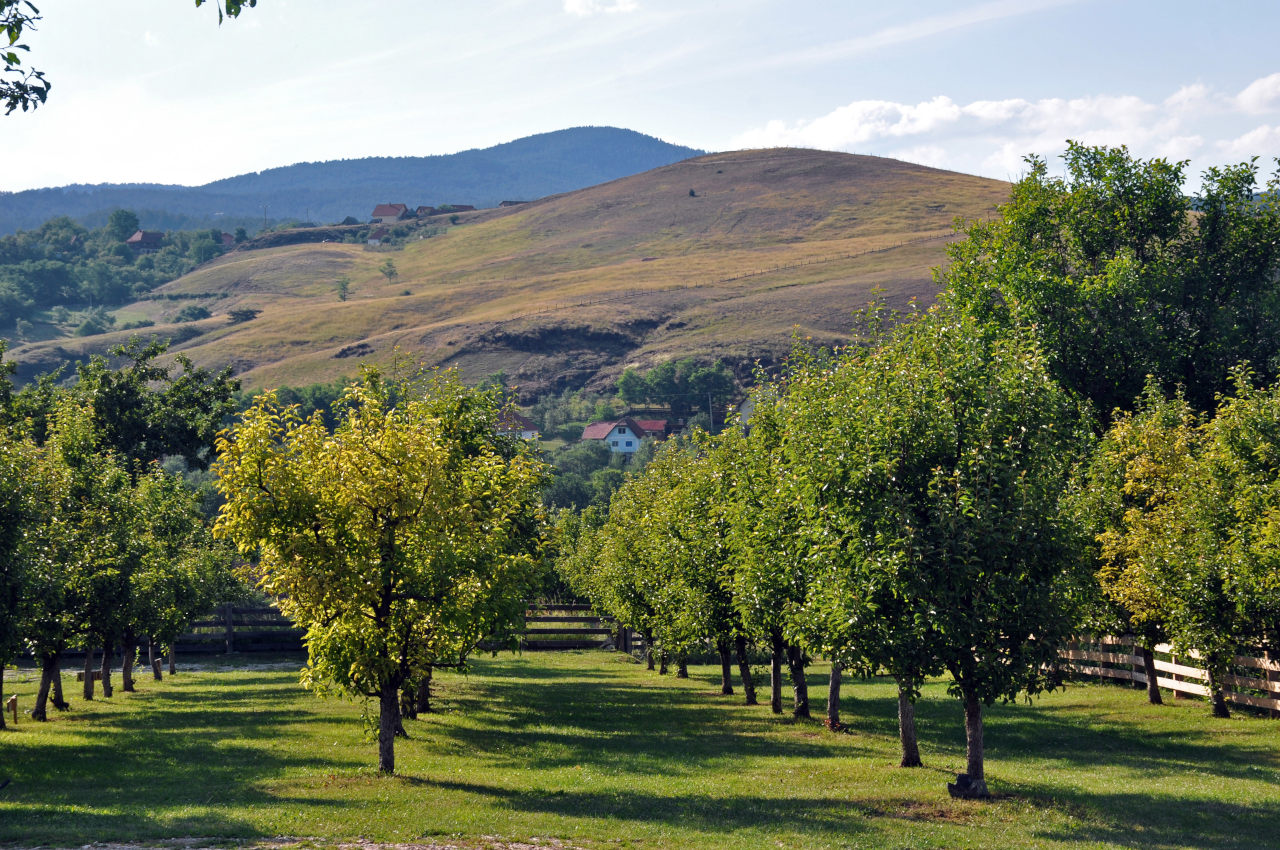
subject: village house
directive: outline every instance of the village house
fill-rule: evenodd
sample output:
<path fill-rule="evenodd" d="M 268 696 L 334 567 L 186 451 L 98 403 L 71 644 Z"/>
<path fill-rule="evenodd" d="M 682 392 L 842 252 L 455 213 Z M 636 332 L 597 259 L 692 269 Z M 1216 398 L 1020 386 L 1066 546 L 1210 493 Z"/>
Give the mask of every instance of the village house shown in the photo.
<path fill-rule="evenodd" d="M 406 204 L 399 203 L 394 204 L 380 204 L 375 207 L 371 215 L 371 223 L 377 223 L 382 224 L 391 223 L 413 217 Z"/>
<path fill-rule="evenodd" d="M 536 424 L 531 420 L 513 409 L 507 408 L 500 413 L 498 418 L 497 433 L 506 436 L 517 436 L 526 440 L 534 440 L 539 438 L 540 432 Z"/>
<path fill-rule="evenodd" d="M 628 416 L 614 421 L 593 423 L 585 427 L 581 440 L 603 440 L 612 453 L 633 453 L 639 449 L 640 443 L 646 436 L 652 436 L 660 439 L 666 437 L 668 424 L 666 420 L 654 419 L 634 419 Z"/>
<path fill-rule="evenodd" d="M 138 230 L 125 241 L 126 245 L 139 254 L 157 253 L 163 245 L 164 233 L 151 231 Z"/>

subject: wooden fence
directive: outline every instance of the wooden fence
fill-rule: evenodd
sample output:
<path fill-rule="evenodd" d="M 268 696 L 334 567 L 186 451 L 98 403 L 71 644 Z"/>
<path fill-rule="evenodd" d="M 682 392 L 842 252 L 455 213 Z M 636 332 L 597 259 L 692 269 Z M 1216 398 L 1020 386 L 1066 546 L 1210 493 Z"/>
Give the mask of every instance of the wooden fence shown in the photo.
<path fill-rule="evenodd" d="M 182 653 L 282 652 L 301 651 L 304 633 L 274 607 L 224 605 L 192 625 L 188 632 L 177 641 L 177 652 Z M 595 615 L 589 605 L 549 605 L 530 610 L 526 617 L 527 626 L 520 639 L 521 648 L 529 651 L 614 647 L 617 643 L 618 628 L 612 619 Z"/>
<path fill-rule="evenodd" d="M 1132 682 L 1145 687 L 1147 680 L 1139 645 L 1130 637 L 1083 638 L 1070 642 L 1060 656 L 1068 668 L 1080 674 Z M 1273 716 L 1280 715 L 1280 660 L 1247 655 L 1236 655 L 1229 675 L 1225 675 L 1222 682 L 1225 698 L 1231 702 L 1270 710 Z M 1183 655 L 1176 654 L 1169 644 L 1158 644 L 1153 650 L 1158 685 L 1179 697 L 1190 695 L 1205 697 L 1209 696 L 1208 679 L 1205 669 L 1196 665 L 1201 657 L 1195 652 Z"/>

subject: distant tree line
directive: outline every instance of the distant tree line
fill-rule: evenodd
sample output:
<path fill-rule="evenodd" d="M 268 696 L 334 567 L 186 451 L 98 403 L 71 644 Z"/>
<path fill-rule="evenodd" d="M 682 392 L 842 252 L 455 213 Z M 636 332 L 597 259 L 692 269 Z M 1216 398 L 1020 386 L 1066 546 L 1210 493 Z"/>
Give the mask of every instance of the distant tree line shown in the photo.
<path fill-rule="evenodd" d="M 139 253 L 125 243 L 139 228 L 137 215 L 127 210 L 115 210 L 106 225 L 90 231 L 66 217 L 53 218 L 37 229 L 0 237 L 0 325 L 22 330 L 31 326 L 18 324 L 50 319 L 56 322 L 69 316 L 72 309 L 95 308 L 100 312 L 83 314 L 80 333 L 98 333 L 109 329 L 113 319 L 102 309 L 127 303 L 186 273 L 225 251 L 220 231 L 168 232 L 154 253 Z M 234 236 L 242 241 L 246 234 L 241 228 Z"/>

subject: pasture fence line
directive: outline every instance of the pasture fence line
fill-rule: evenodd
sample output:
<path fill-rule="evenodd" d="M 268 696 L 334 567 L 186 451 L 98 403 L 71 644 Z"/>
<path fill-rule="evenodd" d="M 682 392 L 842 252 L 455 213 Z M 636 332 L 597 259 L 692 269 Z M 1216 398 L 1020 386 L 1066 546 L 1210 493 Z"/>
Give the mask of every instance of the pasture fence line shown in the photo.
<path fill-rule="evenodd" d="M 276 608 L 270 606 L 225 604 L 192 623 L 188 631 L 176 641 L 176 650 L 181 653 L 237 653 L 299 651 L 303 649 L 304 630 L 298 628 Z M 552 604 L 531 607 L 525 616 L 526 626 L 519 636 L 519 646 L 528 651 L 615 647 L 619 641 L 619 628 L 613 619 L 593 613 L 589 604 Z"/>
<path fill-rule="evenodd" d="M 1058 655 L 1066 668 L 1076 674 L 1133 683 L 1144 688 L 1147 683 L 1141 643 L 1133 636 L 1103 636 L 1099 637 L 1079 637 L 1069 642 Z M 1229 673 L 1221 677 L 1224 696 L 1230 702 L 1269 710 L 1272 717 L 1280 716 L 1280 659 L 1244 653 L 1235 655 Z M 1152 647 L 1158 687 L 1173 692 L 1176 699 L 1190 695 L 1208 698 L 1209 694 L 1208 673 L 1199 663 L 1202 657 L 1196 652 L 1179 653 L 1170 644 L 1162 643 Z"/>

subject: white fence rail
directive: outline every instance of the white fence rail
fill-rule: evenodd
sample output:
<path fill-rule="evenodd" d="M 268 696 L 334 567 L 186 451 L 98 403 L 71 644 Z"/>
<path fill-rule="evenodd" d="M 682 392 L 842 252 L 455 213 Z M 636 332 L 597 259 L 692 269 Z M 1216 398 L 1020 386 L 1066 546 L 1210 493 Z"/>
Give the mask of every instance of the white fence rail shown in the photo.
<path fill-rule="evenodd" d="M 1076 673 L 1137 683 L 1145 685 L 1147 681 L 1140 645 L 1131 637 L 1103 637 L 1093 639 L 1083 638 L 1070 642 L 1060 655 L 1067 667 Z M 1270 710 L 1275 714 L 1280 713 L 1280 660 L 1247 655 L 1236 655 L 1231 674 L 1222 676 L 1224 695 L 1228 701 Z M 1181 694 L 1207 697 L 1209 693 L 1207 672 L 1197 665 L 1198 653 L 1177 654 L 1169 644 L 1160 644 L 1152 648 L 1159 687 Z"/>

